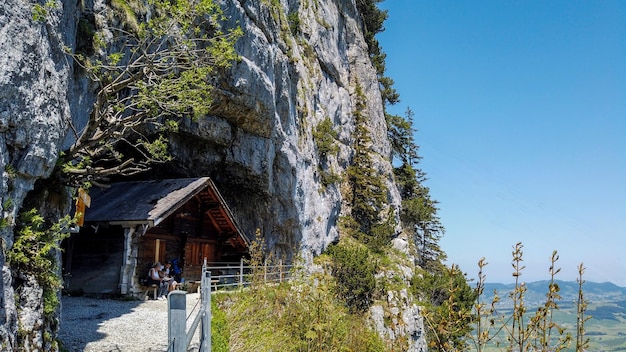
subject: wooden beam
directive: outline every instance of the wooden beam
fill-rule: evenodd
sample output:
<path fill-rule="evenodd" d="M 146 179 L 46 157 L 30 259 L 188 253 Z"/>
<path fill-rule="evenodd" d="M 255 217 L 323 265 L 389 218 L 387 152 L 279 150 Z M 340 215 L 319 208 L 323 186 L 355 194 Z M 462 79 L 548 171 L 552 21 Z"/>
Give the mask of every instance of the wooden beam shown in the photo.
<path fill-rule="evenodd" d="M 210 210 L 206 210 L 204 214 L 207 216 L 215 228 L 219 230 L 221 233 L 221 228 L 215 219 L 212 215 Z"/>

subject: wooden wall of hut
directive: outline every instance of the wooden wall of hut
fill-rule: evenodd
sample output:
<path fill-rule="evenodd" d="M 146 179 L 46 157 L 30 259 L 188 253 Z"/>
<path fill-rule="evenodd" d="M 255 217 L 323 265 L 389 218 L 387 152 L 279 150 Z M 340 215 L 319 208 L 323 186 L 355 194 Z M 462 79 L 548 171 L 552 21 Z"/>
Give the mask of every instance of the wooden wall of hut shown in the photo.
<path fill-rule="evenodd" d="M 189 280 L 200 280 L 202 265 L 205 257 L 209 262 L 220 261 L 220 249 L 219 232 L 209 217 L 205 215 L 198 199 L 194 198 L 181 207 L 178 211 L 171 215 L 157 226 L 149 229 L 139 244 L 138 259 L 138 270 L 147 272 L 153 263 L 158 262 L 164 263 L 169 260 L 178 259 L 180 267 L 183 271 L 182 276 Z"/>

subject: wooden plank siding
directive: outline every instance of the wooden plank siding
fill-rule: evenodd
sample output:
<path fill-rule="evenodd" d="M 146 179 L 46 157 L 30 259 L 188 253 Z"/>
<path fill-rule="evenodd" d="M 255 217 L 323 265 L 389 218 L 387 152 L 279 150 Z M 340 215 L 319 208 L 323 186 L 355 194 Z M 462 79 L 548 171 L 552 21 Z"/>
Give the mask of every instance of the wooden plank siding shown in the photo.
<path fill-rule="evenodd" d="M 224 239 L 220 237 L 221 230 L 220 225 L 211 214 L 214 207 L 219 208 L 219 204 L 208 205 L 202 202 L 207 196 L 201 197 L 194 197 L 182 206 L 173 214 L 155 227 L 149 229 L 140 243 L 140 247 L 138 255 L 138 267 L 148 270 L 155 261 L 165 263 L 169 260 L 178 259 L 183 272 L 182 276 L 189 280 L 200 280 L 202 264 L 205 258 L 210 262 L 220 261 Z M 159 253 L 156 254 L 158 240 L 160 244 Z"/>

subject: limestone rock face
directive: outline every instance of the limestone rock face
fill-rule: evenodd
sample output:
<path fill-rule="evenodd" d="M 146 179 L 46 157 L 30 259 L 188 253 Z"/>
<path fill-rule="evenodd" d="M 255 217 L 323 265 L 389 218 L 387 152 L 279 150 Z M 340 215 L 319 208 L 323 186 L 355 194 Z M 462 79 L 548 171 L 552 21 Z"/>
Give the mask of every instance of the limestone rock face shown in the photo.
<path fill-rule="evenodd" d="M 316 255 L 337 238 L 336 224 L 343 205 L 338 183 L 329 185 L 322 184 L 320 172 L 343 173 L 350 162 L 357 84 L 361 87 L 365 97 L 369 131 L 373 140 L 374 166 L 388 181 L 389 201 L 396 209 L 400 201 L 391 177 L 391 166 L 388 161 L 390 149 L 376 73 L 369 59 L 367 46 L 363 38 L 359 16 L 353 1 L 322 0 L 309 2 L 282 1 L 280 6 L 268 5 L 261 1 L 222 1 L 230 26 L 240 25 L 245 35 L 236 44 L 241 59 L 228 73 L 220 86 L 212 116 L 184 126 L 182 138 L 173 138 L 174 153 L 178 168 L 188 174 L 209 174 L 220 186 L 245 230 L 252 235 L 258 227 L 277 255 L 291 256 L 295 251 L 303 251 L 305 255 Z M 320 122 L 327 118 L 331 120 L 338 135 L 339 153 L 324 160 L 320 158 L 312 132 Z M 208 146 L 201 149 L 189 149 L 190 143 Z M 299 21 L 294 24 L 295 13 Z"/>
<path fill-rule="evenodd" d="M 66 132 L 66 121 L 71 118 L 68 90 L 72 65 L 63 51 L 64 44 L 71 46 L 75 37 L 74 22 L 75 1 L 62 0 L 46 5 L 18 0 L 5 0 L 0 5 L 0 170 L 2 174 L 0 186 L 0 215 L 9 224 L 0 229 L 0 239 L 3 248 L 10 248 L 13 242 L 12 226 L 16 215 L 27 193 L 32 190 L 36 180 L 49 176 L 57 159 L 61 142 Z M 17 332 L 17 314 L 13 290 L 11 286 L 12 278 L 7 267 L 3 267 L 3 277 L 0 286 L 0 350 L 12 350 Z M 39 311 L 25 312 L 24 318 L 28 321 L 37 321 L 41 315 Z M 31 348 L 40 350 L 44 347 L 39 339 Z M 0 253 L 0 263 L 5 264 L 5 253 L 3 249 Z"/>
<path fill-rule="evenodd" d="M 280 6 L 266 5 L 263 1 L 223 0 L 222 4 L 229 22 L 227 26 L 241 25 L 244 35 L 236 45 L 242 60 L 232 67 L 221 84 L 211 116 L 183 126 L 183 135 L 172 139 L 177 168 L 190 175 L 210 175 L 219 185 L 240 224 L 249 235 L 259 229 L 274 255 L 290 257 L 297 252 L 308 258 L 320 253 L 332 242 L 338 240 L 337 221 L 344 205 L 339 183 L 323 185 L 321 172 L 344 174 L 353 154 L 354 113 L 357 99 L 357 85 L 361 88 L 366 104 L 367 127 L 374 143 L 371 147 L 373 166 L 387 180 L 388 200 L 394 210 L 399 208 L 400 198 L 392 177 L 392 167 L 389 162 L 390 146 L 376 72 L 370 61 L 355 3 L 349 0 L 281 1 Z M 383 304 L 395 311 L 391 326 L 385 326 L 384 319 L 376 319 L 377 305 L 371 312 L 380 335 L 389 340 L 405 335 L 410 351 L 426 351 L 422 318 L 418 307 L 410 304 L 406 292 L 402 293 L 389 292 L 389 301 Z M 338 135 L 339 152 L 325 159 L 320 157 L 312 131 L 326 118 L 331 120 Z M 396 239 L 393 245 L 408 255 L 408 245 L 401 239 Z M 190 144 L 206 146 L 200 149 L 190 148 Z"/>
<path fill-rule="evenodd" d="M 209 116 L 183 123 L 179 133 L 170 136 L 172 163 L 153 171 L 158 176 L 211 176 L 225 197 L 242 228 L 253 237 L 258 228 L 274 255 L 289 260 L 300 253 L 307 261 L 338 239 L 337 220 L 346 211 L 340 182 L 324 184 L 323 173 L 343 174 L 350 163 L 353 153 L 354 112 L 357 99 L 356 88 L 361 88 L 371 140 L 372 165 L 387 182 L 388 202 L 397 217 L 400 199 L 393 180 L 384 110 L 375 69 L 371 64 L 355 0 L 278 1 L 220 0 L 229 26 L 240 25 L 245 35 L 235 45 L 242 59 L 224 74 L 215 93 L 216 101 Z M 2 174 L 0 192 L 3 218 L 9 219 L 10 226 L 0 229 L 4 249 L 13 243 L 13 220 L 27 193 L 32 190 L 35 182 L 50 175 L 66 135 L 71 134 L 69 120 L 77 128 L 83 126 L 94 97 L 93 88 L 79 71 L 74 71 L 71 60 L 63 51 L 63 47 L 76 48 L 77 1 L 33 2 L 5 0 L 0 5 L 0 163 Z M 372 315 L 382 336 L 393 339 L 397 334 L 410 335 L 411 351 L 420 351 L 424 344 L 419 308 L 409 305 L 400 293 L 394 293 L 386 304 L 397 309 L 398 325 L 404 330 L 388 329 L 372 309 Z M 0 332 L 0 350 L 11 350 L 17 335 L 17 313 L 9 268 L 4 267 L 0 287 Z M 338 154 L 320 157 L 313 133 L 320 122 L 329 118 L 337 134 Z M 19 316 L 35 329 L 42 313 L 36 308 L 37 297 L 19 297 L 30 308 Z M 97 10 L 97 16 L 106 16 L 108 1 L 86 0 L 81 5 Z M 34 337 L 30 350 L 45 349 L 44 342 Z M 0 262 L 5 263 L 4 251 L 0 251 Z"/>
<path fill-rule="evenodd" d="M 10 198 L 13 206 L 3 211 L 10 211 L 13 215 L 20 206 L 26 192 L 30 190 L 37 179 L 48 176 L 54 167 L 58 154 L 61 140 L 66 134 L 67 122 L 71 118 L 68 94 L 69 78 L 72 66 L 71 61 L 63 51 L 63 46 L 72 44 L 74 35 L 72 14 L 75 4 L 71 1 L 57 1 L 54 7 L 41 7 L 43 18 L 37 19 L 37 9 L 26 5 L 22 0 L 6 0 L 0 7 L 0 90 L 0 165 L 2 165 L 2 192 L 3 200 Z"/>
<path fill-rule="evenodd" d="M 398 291 L 387 291 L 387 300 L 384 306 L 381 304 L 375 304 L 370 309 L 371 317 L 378 332 L 385 338 L 389 340 L 395 340 L 399 338 L 406 338 L 409 344 L 407 352 L 424 352 L 428 350 L 424 334 L 425 334 L 420 307 L 410 303 L 406 289 Z"/>

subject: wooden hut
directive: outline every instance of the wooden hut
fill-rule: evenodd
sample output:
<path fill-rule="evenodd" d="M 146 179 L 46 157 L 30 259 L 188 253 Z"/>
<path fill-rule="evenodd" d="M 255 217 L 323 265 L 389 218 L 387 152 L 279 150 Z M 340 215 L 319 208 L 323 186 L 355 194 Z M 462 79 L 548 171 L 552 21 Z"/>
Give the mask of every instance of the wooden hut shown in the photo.
<path fill-rule="evenodd" d="M 204 257 L 210 262 L 221 261 L 237 261 L 248 253 L 249 239 L 239 228 L 230 210 L 212 181 L 208 177 L 113 183 L 108 188 L 94 188 L 90 189 L 91 205 L 85 212 L 84 224 L 79 233 L 72 235 L 64 244 L 64 273 L 66 290 L 97 294 L 112 294 L 133 295 L 143 290 L 139 283 L 139 279 L 146 276 L 151 265 L 156 262 L 164 263 L 169 260 L 176 260 L 182 270 L 181 276 L 189 280 L 199 280 Z"/>

